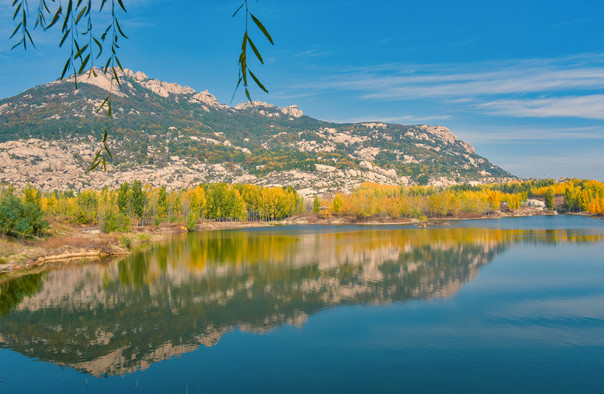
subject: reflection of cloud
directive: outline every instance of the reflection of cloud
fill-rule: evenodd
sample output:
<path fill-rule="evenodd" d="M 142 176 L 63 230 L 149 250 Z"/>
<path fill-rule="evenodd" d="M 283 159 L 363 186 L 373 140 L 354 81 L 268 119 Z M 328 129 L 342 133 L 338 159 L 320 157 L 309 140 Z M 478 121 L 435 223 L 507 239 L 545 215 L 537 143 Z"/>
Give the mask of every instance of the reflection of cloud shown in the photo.
<path fill-rule="evenodd" d="M 494 315 L 498 318 L 515 320 L 522 319 L 591 319 L 604 320 L 604 294 L 600 294 L 587 297 L 579 297 L 567 299 L 562 298 L 530 300 L 514 304 Z"/>
<path fill-rule="evenodd" d="M 343 305 L 372 305 L 451 297 L 467 282 L 476 278 L 480 268 L 516 243 L 543 244 L 601 242 L 604 235 L 562 230 L 507 230 L 494 228 L 378 229 L 350 227 L 300 230 L 296 227 L 222 232 L 209 232 L 178 236 L 166 243 L 155 244 L 118 262 L 99 265 L 70 266 L 35 277 L 31 283 L 23 278 L 10 278 L 16 284 L 10 288 L 28 295 L 17 301 L 14 310 L 0 320 L 0 346 L 9 347 L 30 357 L 82 370 L 95 376 L 121 374 L 149 367 L 152 363 L 197 349 L 200 345 L 214 346 L 224 334 L 236 330 L 264 333 L 286 324 L 300 327 L 314 314 Z M 380 335 L 367 336 L 364 340 L 375 341 L 377 346 L 410 343 L 436 329 L 431 338 L 478 339 L 491 338 L 494 329 L 457 316 L 443 325 L 427 324 L 423 328 L 409 321 L 388 333 L 390 326 L 380 327 Z M 602 316 L 603 306 L 589 312 L 595 300 L 586 298 L 575 303 L 545 304 L 545 317 L 554 316 L 556 308 L 580 316 L 590 313 L 595 317 Z M 531 326 L 515 332 L 504 328 L 501 338 L 533 337 Z M 519 315 L 535 314 L 541 305 L 529 302 Z M 508 309 L 504 308 L 497 318 L 507 320 Z M 479 314 L 490 318 L 494 312 L 488 310 Z M 28 321 L 28 330 L 22 330 L 22 321 Z M 534 286 L 534 277 L 524 281 Z M 394 335 L 387 343 L 385 335 Z"/>

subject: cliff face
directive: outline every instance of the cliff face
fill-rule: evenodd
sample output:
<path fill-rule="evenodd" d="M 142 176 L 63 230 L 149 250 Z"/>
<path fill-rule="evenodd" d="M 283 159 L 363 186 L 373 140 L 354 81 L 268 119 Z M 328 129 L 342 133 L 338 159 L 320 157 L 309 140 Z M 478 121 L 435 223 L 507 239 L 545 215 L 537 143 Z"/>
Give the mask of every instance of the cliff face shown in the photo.
<path fill-rule="evenodd" d="M 393 184 L 425 183 L 442 184 L 465 181 L 494 181 L 512 176 L 478 155 L 470 144 L 460 140 L 446 127 L 422 125 L 410 126 L 375 122 L 348 124 L 328 123 L 308 117 L 295 105 L 282 108 L 258 101 L 239 104 L 234 107 L 222 104 L 209 92 L 197 92 L 191 88 L 150 78 L 143 73 L 126 70 L 119 74 L 120 86 L 98 71 L 96 77 L 86 74 L 79 77 L 77 91 L 72 80 L 58 81 L 36 87 L 16 96 L 0 101 L 0 181 L 19 185 L 32 183 L 45 189 L 76 189 L 114 185 L 119 181 L 137 179 L 151 183 L 179 187 L 198 182 L 246 182 L 265 185 L 287 185 L 313 193 L 336 189 L 345 191 L 365 181 Z M 86 170 L 99 146 L 107 119 L 97 110 L 111 89 L 113 93 L 109 145 L 114 157 L 106 174 L 87 174 Z"/>

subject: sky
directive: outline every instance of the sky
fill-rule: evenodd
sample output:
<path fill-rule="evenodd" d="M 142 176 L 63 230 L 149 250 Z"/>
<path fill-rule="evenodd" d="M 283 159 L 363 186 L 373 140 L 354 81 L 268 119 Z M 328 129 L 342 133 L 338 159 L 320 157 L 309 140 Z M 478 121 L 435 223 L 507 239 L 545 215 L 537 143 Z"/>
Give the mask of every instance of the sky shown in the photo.
<path fill-rule="evenodd" d="M 477 153 L 519 177 L 574 177 L 604 180 L 604 1 L 511 0 L 357 1 L 353 0 L 305 1 L 249 0 L 250 11 L 264 23 L 276 43 L 272 47 L 251 24 L 250 33 L 266 62 L 249 66 L 269 90 L 269 94 L 253 88 L 252 98 L 281 106 L 296 104 L 305 114 L 322 120 L 341 122 L 380 121 L 392 123 L 443 125 L 476 148 Z M 231 17 L 241 2 L 236 0 L 191 1 L 123 0 L 128 12 L 117 15 L 129 40 L 123 40 L 118 55 L 123 66 L 160 80 L 187 85 L 198 91 L 209 90 L 220 102 L 233 105 L 246 100 L 240 90 L 231 101 L 237 80 L 237 63 L 245 22 L 242 13 Z M 10 0 L 0 3 L 0 35 L 6 39 L 0 40 L 0 97 L 8 97 L 59 77 L 68 53 L 58 46 L 58 29 L 32 35 L 38 48 L 9 50 L 15 41 L 8 39 L 12 31 Z M 99 26 L 107 21 L 107 15 L 94 14 Z M 33 9 L 38 2 L 30 1 Z"/>

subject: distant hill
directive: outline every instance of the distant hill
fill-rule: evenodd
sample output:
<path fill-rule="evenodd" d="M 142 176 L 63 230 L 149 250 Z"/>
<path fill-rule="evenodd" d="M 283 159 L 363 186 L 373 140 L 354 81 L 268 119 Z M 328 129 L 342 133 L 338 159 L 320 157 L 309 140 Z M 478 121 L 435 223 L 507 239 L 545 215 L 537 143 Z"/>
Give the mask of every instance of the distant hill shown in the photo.
<path fill-rule="evenodd" d="M 490 182 L 513 176 L 477 154 L 471 145 L 459 139 L 448 129 L 440 126 L 387 124 L 378 122 L 341 124 L 321 121 L 304 115 L 295 105 L 284 108 L 261 102 L 245 103 L 232 107 L 220 103 L 207 91 L 197 92 L 188 87 L 149 78 L 143 73 L 126 69 L 120 75 L 121 87 L 113 86 L 113 118 L 109 146 L 114 156 L 108 172 L 86 172 L 102 137 L 105 117 L 95 111 L 106 96 L 112 82 L 100 72 L 97 77 L 80 76 L 76 91 L 72 79 L 53 82 L 33 88 L 13 97 L 0 100 L 0 182 L 21 185 L 31 183 L 45 189 L 76 189 L 116 185 L 126 180 L 139 179 L 150 183 L 178 187 L 192 183 L 220 181 L 292 186 L 306 194 L 332 190 L 347 190 L 365 181 L 393 184 L 443 184 L 459 182 Z"/>

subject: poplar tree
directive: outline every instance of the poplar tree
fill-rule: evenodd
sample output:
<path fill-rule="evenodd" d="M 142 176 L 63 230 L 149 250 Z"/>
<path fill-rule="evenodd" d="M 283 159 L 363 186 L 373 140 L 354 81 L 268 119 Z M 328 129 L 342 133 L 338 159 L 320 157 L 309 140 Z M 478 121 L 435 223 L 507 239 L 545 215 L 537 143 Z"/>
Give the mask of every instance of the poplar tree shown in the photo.
<path fill-rule="evenodd" d="M 133 181 L 132 188 L 132 202 L 131 200 L 133 214 L 138 218 L 142 219 L 144 211 L 145 197 L 144 193 L 142 189 L 142 185 L 141 181 Z"/>
<path fill-rule="evenodd" d="M 554 192 L 552 188 L 548 188 L 545 192 L 544 195 L 546 208 L 551 211 L 553 211 L 555 207 L 554 198 Z"/>

